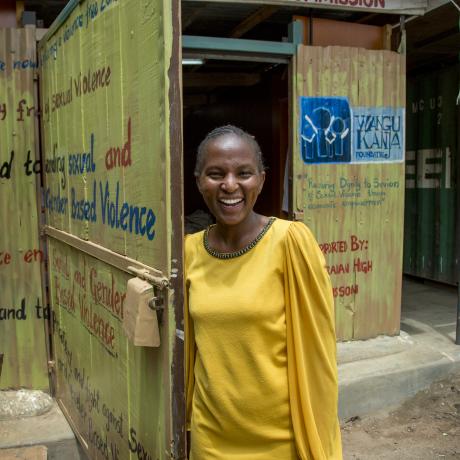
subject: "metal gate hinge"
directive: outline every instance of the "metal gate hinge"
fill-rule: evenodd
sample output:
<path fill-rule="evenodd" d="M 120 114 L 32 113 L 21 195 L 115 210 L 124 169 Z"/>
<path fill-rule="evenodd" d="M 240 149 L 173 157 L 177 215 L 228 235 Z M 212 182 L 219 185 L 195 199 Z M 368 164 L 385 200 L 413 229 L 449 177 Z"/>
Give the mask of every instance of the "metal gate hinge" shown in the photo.
<path fill-rule="evenodd" d="M 141 269 L 131 266 L 127 266 L 127 270 L 139 278 L 144 280 L 152 284 L 156 287 L 163 289 L 169 287 L 169 281 L 167 278 L 158 276 L 152 274 L 146 269 Z"/>

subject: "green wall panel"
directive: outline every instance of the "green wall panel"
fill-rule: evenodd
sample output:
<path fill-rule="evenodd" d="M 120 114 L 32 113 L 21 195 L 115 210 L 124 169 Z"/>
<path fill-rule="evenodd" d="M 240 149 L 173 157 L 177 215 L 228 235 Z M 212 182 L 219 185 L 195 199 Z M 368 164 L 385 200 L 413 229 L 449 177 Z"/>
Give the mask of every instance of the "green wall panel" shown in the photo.
<path fill-rule="evenodd" d="M 37 199 L 37 175 L 40 171 L 40 162 L 35 160 L 37 148 L 34 91 L 34 73 L 36 69 L 35 28 L 17 29 L 0 29 L 0 226 L 0 353 L 4 354 L 3 370 L 0 379 L 0 388 L 17 388 L 22 387 L 49 390 L 45 336 L 45 314 L 49 316 L 49 311 L 43 309 L 40 271 L 44 256 L 39 247 Z"/>
<path fill-rule="evenodd" d="M 457 64 L 434 73 L 424 74 L 408 80 L 407 121 L 406 199 L 405 218 L 404 255 L 404 271 L 409 274 L 439 281 L 455 283 L 456 194 L 456 171 L 458 159 L 457 133 L 459 122 L 456 105 L 459 76 L 459 68 Z"/>

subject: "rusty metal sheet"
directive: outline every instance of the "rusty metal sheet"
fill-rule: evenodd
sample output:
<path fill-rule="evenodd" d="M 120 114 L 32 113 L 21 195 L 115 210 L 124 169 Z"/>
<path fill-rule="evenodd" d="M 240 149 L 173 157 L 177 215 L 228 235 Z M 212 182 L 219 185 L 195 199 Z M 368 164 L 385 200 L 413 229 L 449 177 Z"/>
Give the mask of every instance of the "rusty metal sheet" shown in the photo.
<path fill-rule="evenodd" d="M 44 322 L 50 311 L 43 307 L 40 269 L 44 256 L 39 246 L 36 180 L 40 170 L 40 163 L 36 156 L 36 136 L 35 132 L 36 106 L 34 99 L 34 73 L 37 67 L 36 57 L 35 28 L 21 29 L 0 29 L 0 219 L 2 226 L 0 237 L 0 285 L 2 294 L 0 302 L 0 353 L 4 354 L 3 370 L 0 380 L 0 388 L 11 388 L 26 387 L 45 390 L 49 389 Z"/>
<path fill-rule="evenodd" d="M 316 235 L 324 254 L 333 285 L 336 309 L 337 336 L 340 340 L 363 339 L 383 334 L 395 334 L 399 332 L 402 262 L 404 191 L 404 143 L 405 57 L 389 51 L 371 51 L 357 48 L 300 46 L 296 61 L 295 76 L 295 115 L 297 123 L 294 157 L 294 211 L 300 214 Z"/>

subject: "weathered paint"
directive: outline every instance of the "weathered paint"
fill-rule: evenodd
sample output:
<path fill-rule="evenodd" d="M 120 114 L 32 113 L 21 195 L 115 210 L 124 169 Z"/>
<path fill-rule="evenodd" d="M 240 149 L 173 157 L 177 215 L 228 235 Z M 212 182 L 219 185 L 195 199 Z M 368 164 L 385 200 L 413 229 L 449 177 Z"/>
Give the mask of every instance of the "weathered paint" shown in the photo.
<path fill-rule="evenodd" d="M 47 170 L 45 192 L 45 206 L 48 225 L 101 245 L 122 255 L 127 255 L 167 274 L 169 257 L 166 184 L 168 183 L 165 96 L 167 92 L 165 69 L 166 49 L 163 41 L 158 38 L 169 31 L 163 30 L 162 1 L 142 6 L 135 2 L 113 2 L 102 10 L 100 3 L 86 2 L 76 7 L 60 28 L 40 46 L 42 70 L 44 147 L 44 166 Z"/>
<path fill-rule="evenodd" d="M 402 265 L 402 245 L 404 190 L 404 163 L 400 161 L 387 163 L 352 164 L 304 164 L 300 152 L 300 140 L 296 131 L 294 143 L 294 162 L 293 169 L 294 183 L 293 212 L 303 213 L 305 222 L 314 232 L 323 250 L 334 289 L 337 335 L 339 340 L 362 339 L 384 334 L 395 334 L 399 332 Z M 370 113 L 375 113 L 378 108 L 393 108 L 397 114 L 405 105 L 405 58 L 391 51 L 370 51 L 356 48 L 332 47 L 325 48 L 300 46 L 295 65 L 295 119 L 299 121 L 298 96 L 319 97 L 347 97 L 351 107 L 369 108 Z"/>
<path fill-rule="evenodd" d="M 54 316 L 55 355 L 57 376 L 57 396 L 77 431 L 91 458 L 117 458 L 121 459 L 136 458 L 137 448 L 151 459 L 161 458 L 166 448 L 164 414 L 167 403 L 164 367 L 164 348 L 152 348 L 136 347 L 129 343 L 122 332 L 123 302 L 129 275 L 119 271 L 56 240 L 49 240 L 50 289 Z"/>
<path fill-rule="evenodd" d="M 44 314 L 42 299 L 40 266 L 44 257 L 39 247 L 36 184 L 41 165 L 36 159 L 34 76 L 36 65 L 35 28 L 21 29 L 0 29 L 0 220 L 2 224 L 0 235 L 0 284 L 1 288 L 0 311 L 0 353 L 4 354 L 3 370 L 0 380 L 0 388 L 25 387 L 45 390 L 49 388 L 45 339 Z"/>
<path fill-rule="evenodd" d="M 408 161 L 406 167 L 406 193 L 404 249 L 404 269 L 406 273 L 426 278 L 455 284 L 457 280 L 455 267 L 456 207 L 456 166 L 458 161 L 458 148 L 456 134 L 459 121 L 456 108 L 456 100 L 458 87 L 459 69 L 458 65 L 434 73 L 424 74 L 408 80 L 407 119 L 407 139 Z"/>
<path fill-rule="evenodd" d="M 181 104 L 177 90 L 179 69 L 177 24 L 179 18 L 177 1 L 156 0 L 148 3 L 126 0 L 115 2 L 75 2 L 41 43 L 44 164 L 48 169 L 45 176 L 45 206 L 48 225 L 138 261 L 173 279 L 169 291 L 165 292 L 163 322 L 161 326 L 161 347 L 157 349 L 135 348 L 124 337 L 121 326 L 122 315 L 121 302 L 129 275 L 54 238 L 49 239 L 51 300 L 56 319 L 54 331 L 57 374 L 57 396 L 91 458 L 180 458 L 183 427 L 183 420 L 172 420 L 182 396 L 173 387 L 183 369 L 181 360 L 183 345 L 176 337 L 176 321 L 180 320 L 182 278 L 172 257 L 181 258 L 181 190 L 171 190 L 172 169 L 181 167 L 170 163 L 180 149 L 180 139 L 170 138 L 180 126 L 180 115 L 171 113 L 171 104 Z M 107 424 L 104 406 L 110 410 L 121 424 Z M 173 193 L 180 193 L 176 200 L 178 217 L 172 216 L 171 203 Z M 106 288 L 112 292 L 107 300 L 98 298 Z M 177 59 L 173 63 L 173 45 Z"/>

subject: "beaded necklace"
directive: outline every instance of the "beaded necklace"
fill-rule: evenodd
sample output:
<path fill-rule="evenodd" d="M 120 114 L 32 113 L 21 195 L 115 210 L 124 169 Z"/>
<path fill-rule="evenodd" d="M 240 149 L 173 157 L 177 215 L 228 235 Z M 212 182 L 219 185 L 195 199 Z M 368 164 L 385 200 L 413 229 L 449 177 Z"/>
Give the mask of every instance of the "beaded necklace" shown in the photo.
<path fill-rule="evenodd" d="M 256 246 L 256 245 L 263 237 L 276 219 L 275 217 L 270 217 L 268 221 L 254 240 L 247 244 L 246 246 L 239 250 L 234 252 L 219 252 L 211 248 L 209 245 L 208 237 L 210 229 L 215 226 L 215 224 L 208 227 L 205 231 L 203 237 L 203 243 L 204 247 L 209 254 L 214 257 L 221 259 L 229 259 L 238 257 L 246 253 Z"/>

